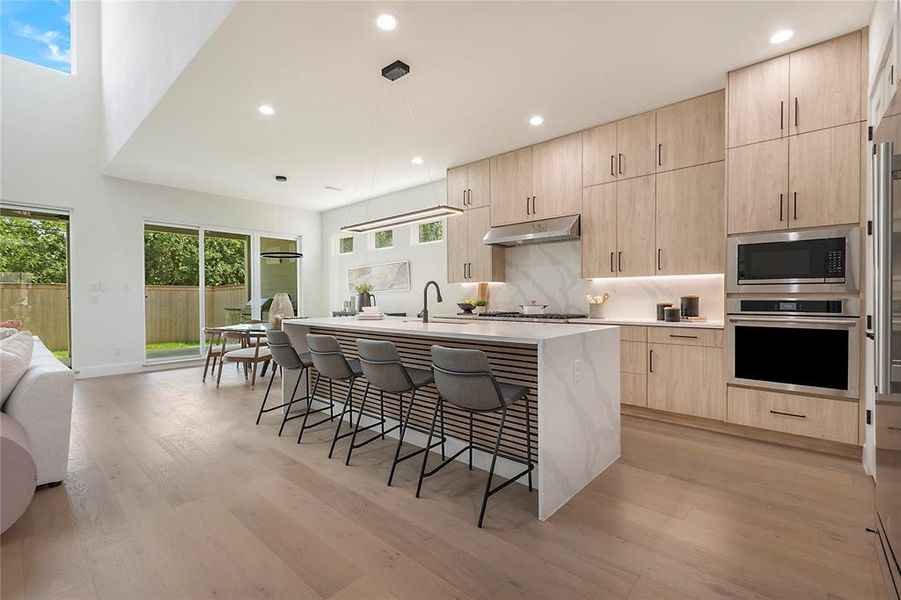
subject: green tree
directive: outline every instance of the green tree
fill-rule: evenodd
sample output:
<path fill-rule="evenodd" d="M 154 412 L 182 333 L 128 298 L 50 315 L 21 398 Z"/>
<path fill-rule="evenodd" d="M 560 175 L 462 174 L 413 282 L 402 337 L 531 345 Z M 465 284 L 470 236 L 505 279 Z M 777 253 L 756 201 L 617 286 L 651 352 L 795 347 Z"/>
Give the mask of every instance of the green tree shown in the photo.
<path fill-rule="evenodd" d="M 166 231 L 145 230 L 145 281 L 147 285 L 199 286 L 199 270 L 198 235 L 177 233 Z M 247 239 L 220 237 L 208 235 L 205 239 L 205 282 L 206 286 L 243 285 L 246 281 Z"/>
<path fill-rule="evenodd" d="M 0 216 L 0 275 L 27 274 L 31 276 L 24 282 L 37 283 L 67 283 L 67 245 L 68 223 L 64 221 L 25 218 L 12 216 Z"/>

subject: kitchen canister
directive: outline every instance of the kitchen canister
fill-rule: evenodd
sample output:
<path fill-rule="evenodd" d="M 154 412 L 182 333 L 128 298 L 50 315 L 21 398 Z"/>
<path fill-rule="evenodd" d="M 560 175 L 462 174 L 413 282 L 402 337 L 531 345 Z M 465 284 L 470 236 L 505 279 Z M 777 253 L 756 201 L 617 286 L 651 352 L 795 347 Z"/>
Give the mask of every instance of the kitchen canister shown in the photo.
<path fill-rule="evenodd" d="M 689 295 L 687 296 L 682 296 L 680 300 L 681 310 L 681 315 L 685 317 L 699 317 L 699 297 L 695 295 Z"/>
<path fill-rule="evenodd" d="M 669 322 L 678 322 L 681 320 L 680 313 L 680 307 L 674 307 L 670 306 L 665 308 L 664 309 L 664 321 Z"/>
<path fill-rule="evenodd" d="M 672 303 L 656 303 L 656 319 L 659 321 L 665 321 L 665 309 L 671 307 L 672 307 Z"/>

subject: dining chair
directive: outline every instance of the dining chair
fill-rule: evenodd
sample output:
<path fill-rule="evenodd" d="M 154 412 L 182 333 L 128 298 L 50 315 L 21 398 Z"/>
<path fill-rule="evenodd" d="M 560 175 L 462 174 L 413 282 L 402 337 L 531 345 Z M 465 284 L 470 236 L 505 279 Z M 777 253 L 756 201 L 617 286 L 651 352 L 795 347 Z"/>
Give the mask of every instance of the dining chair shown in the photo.
<path fill-rule="evenodd" d="M 249 370 L 250 374 L 251 390 L 255 386 L 258 364 L 263 363 L 264 371 L 272 359 L 270 350 L 267 345 L 261 343 L 261 336 L 251 336 L 248 332 L 240 331 L 226 331 L 222 332 L 220 369 L 217 378 L 217 386 L 219 388 L 224 362 L 236 362 L 243 366 L 245 378 L 247 380 Z M 240 340 L 241 347 L 231 350 L 226 350 L 228 339 L 235 339 Z"/>
<path fill-rule="evenodd" d="M 223 351 L 222 344 L 222 330 L 215 327 L 209 327 L 204 329 L 204 334 L 206 338 L 206 342 L 207 350 L 202 378 L 202 382 L 205 382 L 208 372 L 211 372 L 215 377 L 217 361 L 221 363 L 221 356 Z M 232 343 L 226 345 L 225 351 L 237 350 L 242 347 L 240 343 Z"/>

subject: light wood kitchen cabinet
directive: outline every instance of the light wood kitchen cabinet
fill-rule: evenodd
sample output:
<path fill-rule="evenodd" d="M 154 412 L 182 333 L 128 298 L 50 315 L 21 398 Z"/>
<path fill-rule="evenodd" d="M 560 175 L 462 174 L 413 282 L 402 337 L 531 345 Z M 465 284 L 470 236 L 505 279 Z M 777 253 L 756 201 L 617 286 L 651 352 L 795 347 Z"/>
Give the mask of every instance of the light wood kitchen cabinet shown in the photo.
<path fill-rule="evenodd" d="M 447 170 L 447 201 L 448 205 L 464 209 L 478 208 L 489 205 L 489 191 L 490 187 L 489 174 L 489 160 L 486 159 Z"/>
<path fill-rule="evenodd" d="M 667 171 L 724 160 L 725 156 L 725 90 L 719 91 L 664 107 L 656 110 L 657 172 Z"/>
<path fill-rule="evenodd" d="M 621 403 L 639 406 L 647 406 L 647 343 L 639 341 L 620 341 L 621 376 Z"/>
<path fill-rule="evenodd" d="M 613 122 L 584 131 L 582 137 L 582 157 L 583 165 L 582 172 L 583 176 L 582 185 L 586 187 L 616 181 L 617 177 L 617 123 Z"/>
<path fill-rule="evenodd" d="M 528 147 L 490 158 L 490 220 L 492 226 L 504 225 L 524 222 L 530 220 L 532 188 L 532 148 Z"/>
<path fill-rule="evenodd" d="M 729 386 L 728 391 L 728 409 L 727 420 L 731 423 L 852 444 L 858 444 L 858 413 L 859 407 L 857 401 L 847 401 Z"/>
<path fill-rule="evenodd" d="M 582 278 L 612 277 L 616 276 L 616 248 L 617 201 L 616 190 L 617 184 L 614 182 L 583 188 L 581 225 L 582 235 L 581 251 L 582 255 Z"/>
<path fill-rule="evenodd" d="M 859 222 L 860 164 L 859 124 L 853 123 L 848 125 L 821 130 L 792 137 L 789 142 L 789 174 L 790 226 L 794 228 Z"/>
<path fill-rule="evenodd" d="M 791 53 L 789 72 L 790 76 L 789 133 L 798 134 L 859 121 L 861 113 L 860 90 L 861 64 L 861 32 L 855 32 Z"/>
<path fill-rule="evenodd" d="M 447 261 L 448 283 L 504 281 L 504 248 L 496 246 L 489 246 L 482 243 L 482 239 L 490 227 L 489 207 L 481 207 L 465 211 L 463 214 L 451 217 L 447 220 Z"/>
<path fill-rule="evenodd" d="M 656 175 L 656 236 L 657 249 L 656 264 L 658 274 L 688 274 L 721 273 L 725 262 L 725 163 L 721 161 L 662 173 Z"/>
<path fill-rule="evenodd" d="M 650 111 L 617 122 L 617 154 L 616 167 L 617 179 L 624 179 L 637 177 L 655 173 L 656 169 L 656 111 Z"/>
<path fill-rule="evenodd" d="M 631 276 L 652 275 L 655 271 L 655 175 L 616 181 L 617 209 L 616 226 L 617 248 L 616 264 L 618 276 Z"/>
<path fill-rule="evenodd" d="M 582 174 L 582 142 L 581 133 L 576 133 L 532 146 L 532 178 L 531 195 L 533 196 L 532 205 L 527 216 L 532 220 L 579 214 L 581 208 Z"/>
<path fill-rule="evenodd" d="M 726 415 L 724 363 L 724 349 L 715 347 L 677 345 L 648 343 L 648 360 L 647 404 L 649 408 L 711 419 L 724 420 Z"/>
<path fill-rule="evenodd" d="M 729 149 L 727 163 L 728 197 L 727 208 L 728 234 L 779 230 L 788 227 L 788 207 L 789 139 L 778 139 Z"/>
<path fill-rule="evenodd" d="M 789 83 L 789 56 L 785 55 L 728 73 L 728 114 L 727 135 L 729 148 L 780 138 L 788 135 Z"/>

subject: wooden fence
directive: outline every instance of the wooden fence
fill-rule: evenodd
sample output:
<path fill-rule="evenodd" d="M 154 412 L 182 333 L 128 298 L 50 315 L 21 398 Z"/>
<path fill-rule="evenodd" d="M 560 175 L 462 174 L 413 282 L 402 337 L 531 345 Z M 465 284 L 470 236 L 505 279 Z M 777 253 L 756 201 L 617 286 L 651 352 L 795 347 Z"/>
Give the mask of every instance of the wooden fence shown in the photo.
<path fill-rule="evenodd" d="M 33 285 L 0 283 L 0 319 L 22 319 L 24 327 L 35 332 L 51 350 L 60 350 L 68 348 L 68 304 L 66 296 L 66 284 L 41 284 Z M 145 292 L 146 343 L 178 341 L 197 341 L 199 334 L 199 299 L 197 287 L 173 286 L 146 286 Z M 206 326 L 222 325 L 237 319 L 240 310 L 248 299 L 245 285 L 209 287 L 205 289 Z"/>

